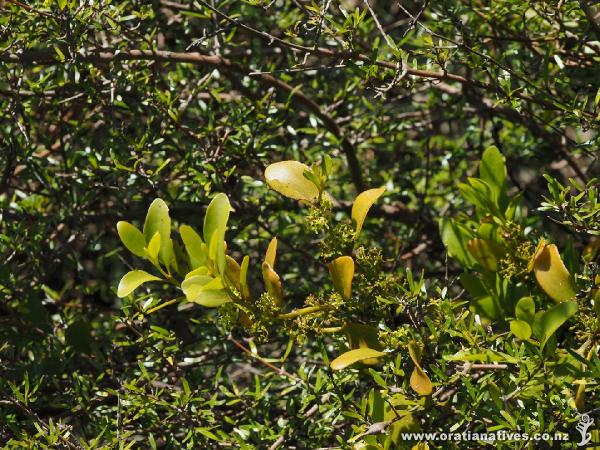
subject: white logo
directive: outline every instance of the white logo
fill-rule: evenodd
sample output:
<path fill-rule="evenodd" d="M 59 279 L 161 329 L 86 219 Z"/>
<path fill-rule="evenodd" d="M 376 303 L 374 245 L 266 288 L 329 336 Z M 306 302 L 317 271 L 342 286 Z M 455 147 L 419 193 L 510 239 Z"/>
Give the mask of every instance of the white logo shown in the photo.
<path fill-rule="evenodd" d="M 581 436 L 581 441 L 576 445 L 583 446 L 587 444 L 591 441 L 591 433 L 587 432 L 587 431 L 592 425 L 594 421 L 588 414 L 581 414 L 580 420 L 576 426 L 576 430 L 580 432 Z"/>

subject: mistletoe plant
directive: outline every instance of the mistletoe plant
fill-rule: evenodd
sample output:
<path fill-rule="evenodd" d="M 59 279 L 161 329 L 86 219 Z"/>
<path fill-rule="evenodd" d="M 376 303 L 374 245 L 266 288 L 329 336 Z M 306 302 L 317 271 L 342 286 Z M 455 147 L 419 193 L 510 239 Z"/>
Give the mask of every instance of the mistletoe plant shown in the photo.
<path fill-rule="evenodd" d="M 260 266 L 264 288 L 260 294 L 251 293 L 249 278 L 250 257 L 246 256 L 239 262 L 227 254 L 226 233 L 229 216 L 233 210 L 225 193 L 217 194 L 208 205 L 201 234 L 188 224 L 179 226 L 180 242 L 172 237 L 168 206 L 158 198 L 150 205 L 142 231 L 128 222 L 119 222 L 117 228 L 124 245 L 134 254 L 147 260 L 156 269 L 154 274 L 141 270 L 134 270 L 126 274 L 119 283 L 118 296 L 127 296 L 144 283 L 153 281 L 173 284 L 182 291 L 184 301 L 210 308 L 220 308 L 223 324 L 240 328 L 257 339 L 267 340 L 274 327 L 301 341 L 308 336 L 330 336 L 340 344 L 341 353 L 330 362 L 330 369 L 365 368 L 390 363 L 395 377 L 402 379 L 419 397 L 430 398 L 439 382 L 432 382 L 422 360 L 433 362 L 430 355 L 424 359 L 427 342 L 436 339 L 435 328 L 448 318 L 440 317 L 440 303 L 446 294 L 436 301 L 428 295 L 423 277 L 415 278 L 409 268 L 389 270 L 380 249 L 361 246 L 360 235 L 369 210 L 385 191 L 384 187 L 370 189 L 359 194 L 353 201 L 350 220 L 334 221 L 333 207 L 336 201 L 326 190 L 333 162 L 325 156 L 321 162 L 310 167 L 298 161 L 281 161 L 268 166 L 265 172 L 266 183 L 274 190 L 307 206 L 306 228 L 318 236 L 319 257 L 328 269 L 331 283 L 307 296 L 302 307 L 288 311 L 281 276 L 276 272 L 277 238 L 271 240 Z M 509 333 L 542 360 L 556 350 L 556 331 L 578 313 L 582 316 L 577 334 L 582 344 L 572 358 L 580 358 L 580 365 L 592 358 L 598 326 L 598 307 L 600 296 L 593 286 L 594 275 L 588 267 L 572 276 L 556 247 L 532 231 L 521 203 L 521 194 L 509 195 L 505 158 L 494 146 L 483 153 L 478 176 L 458 185 L 462 197 L 474 206 L 473 216 L 463 214 L 440 222 L 441 237 L 450 255 L 466 269 L 459 279 L 470 296 L 469 306 L 471 318 L 501 333 Z M 391 438 L 396 443 L 400 430 L 411 426 L 411 414 L 398 412 L 403 406 L 424 407 L 425 403 L 417 403 L 384 390 L 371 392 L 368 403 L 371 412 L 392 427 Z M 481 350 L 474 348 L 443 357 L 446 361 L 515 363 L 518 359 L 494 347 Z M 580 411 L 584 405 L 585 383 L 573 381 L 578 384 L 574 403 Z M 404 361 L 410 361 L 412 371 L 409 378 L 404 377 Z M 370 370 L 377 384 L 385 385 L 377 371 Z M 373 413 L 374 403 L 383 404 L 379 413 Z M 425 315 L 429 307 L 432 312 L 431 318 Z"/>

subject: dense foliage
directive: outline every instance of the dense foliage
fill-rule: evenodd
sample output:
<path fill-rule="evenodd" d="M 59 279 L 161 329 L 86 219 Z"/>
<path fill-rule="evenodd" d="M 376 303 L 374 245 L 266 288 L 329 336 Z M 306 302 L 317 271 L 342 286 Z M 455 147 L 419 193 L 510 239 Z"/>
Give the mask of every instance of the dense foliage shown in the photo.
<path fill-rule="evenodd" d="M 0 3 L 0 322 L 0 445 L 4 448 L 309 448 L 372 449 L 407 448 L 578 448 L 579 441 L 600 445 L 600 175 L 598 126 L 600 121 L 600 8 L 587 1 L 532 2 L 331 0 L 151 1 L 6 0 Z M 409 431 L 456 433 L 548 433 L 548 440 L 450 441 L 402 436 Z"/>

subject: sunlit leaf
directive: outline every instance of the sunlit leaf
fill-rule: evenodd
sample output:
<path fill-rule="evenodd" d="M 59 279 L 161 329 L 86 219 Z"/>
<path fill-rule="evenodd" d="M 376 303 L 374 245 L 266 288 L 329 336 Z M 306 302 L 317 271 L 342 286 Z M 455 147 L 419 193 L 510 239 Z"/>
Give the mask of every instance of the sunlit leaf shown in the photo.
<path fill-rule="evenodd" d="M 493 146 L 488 148 L 483 152 L 481 162 L 479 168 L 479 172 L 481 179 L 487 183 L 493 194 L 495 201 L 501 200 L 504 194 L 506 187 L 507 170 L 505 158 L 496 147 Z"/>
<path fill-rule="evenodd" d="M 372 189 L 360 193 L 356 198 L 353 203 L 351 215 L 356 227 L 355 230 L 355 237 L 358 237 L 361 231 L 367 214 L 369 210 L 374 203 L 385 191 L 385 186 L 380 188 Z"/>
<path fill-rule="evenodd" d="M 144 258 L 146 257 L 146 250 L 145 252 L 146 242 L 143 233 L 138 228 L 126 221 L 119 221 L 117 224 L 118 235 L 125 246 L 131 253 Z"/>
<path fill-rule="evenodd" d="M 526 340 L 530 338 L 532 333 L 531 327 L 528 322 L 521 320 L 518 319 L 510 321 L 510 329 L 513 334 L 518 338 L 522 340 Z"/>
<path fill-rule="evenodd" d="M 409 355 L 415 365 L 419 366 L 420 364 L 422 353 L 422 348 L 415 340 L 409 342 L 407 348 L 408 346 Z"/>
<path fill-rule="evenodd" d="M 213 198 L 208 207 L 204 220 L 203 235 L 205 244 L 207 243 L 209 250 L 209 258 L 214 263 L 219 274 L 223 275 L 226 266 L 225 251 L 225 245 L 224 241 L 230 212 L 233 211 L 228 198 L 225 194 L 220 193 Z"/>
<path fill-rule="evenodd" d="M 532 325 L 535 314 L 535 303 L 533 297 L 522 297 L 517 303 L 515 307 L 515 315 L 517 319 L 527 322 L 527 323 Z"/>
<path fill-rule="evenodd" d="M 429 396 L 432 392 L 432 384 L 429 378 L 421 368 L 420 366 L 415 366 L 412 372 L 410 379 L 410 384 L 412 389 L 418 394 L 422 396 Z"/>
<path fill-rule="evenodd" d="M 577 289 L 574 281 L 564 264 L 557 249 L 556 245 L 550 244 L 543 247 L 535 256 L 533 267 L 535 276 L 540 286 L 548 296 L 559 302 L 573 299 L 577 293 Z"/>
<path fill-rule="evenodd" d="M 215 289 L 205 289 L 200 292 L 198 296 L 191 300 L 194 303 L 196 303 L 206 307 L 218 307 L 224 304 L 232 301 L 228 294 L 226 290 L 222 289 L 217 290 Z"/>
<path fill-rule="evenodd" d="M 149 244 L 155 233 L 160 233 L 160 248 L 159 255 L 160 259 L 166 266 L 170 265 L 173 258 L 173 248 L 170 236 L 171 232 L 171 220 L 169 216 L 169 209 L 166 203 L 160 199 L 155 199 L 151 204 L 148 210 L 144 224 L 143 233 L 147 244 Z"/>
<path fill-rule="evenodd" d="M 304 177 L 304 171 L 311 169 L 304 164 L 297 161 L 281 161 L 268 166 L 265 171 L 265 178 L 268 185 L 274 190 L 285 196 L 298 200 L 302 200 L 311 202 L 318 198 L 319 190 L 315 184 Z"/>
<path fill-rule="evenodd" d="M 224 236 L 230 212 L 233 211 L 228 198 L 226 194 L 222 193 L 218 193 L 212 200 L 208 206 L 204 220 L 203 232 L 204 242 L 208 244 L 211 241 L 213 233 L 217 232 L 222 235 L 221 240 L 224 240 Z"/>
<path fill-rule="evenodd" d="M 117 291 L 117 296 L 121 298 L 126 296 L 133 292 L 137 288 L 144 283 L 150 281 L 160 281 L 161 279 L 142 270 L 134 270 L 125 274 L 120 281 Z"/>
<path fill-rule="evenodd" d="M 192 268 L 197 268 L 206 265 L 208 254 L 208 248 L 199 235 L 193 228 L 187 225 L 180 225 L 179 231 L 187 253 L 189 257 Z"/>
<path fill-rule="evenodd" d="M 263 279 L 267 289 L 268 293 L 281 304 L 283 299 L 283 290 L 280 278 L 276 272 L 272 268 L 269 263 L 263 262 L 262 269 Z"/>
<path fill-rule="evenodd" d="M 264 262 L 268 263 L 274 270 L 275 267 L 275 263 L 277 248 L 277 239 L 275 236 L 270 242 L 267 249 L 264 260 Z"/>
<path fill-rule="evenodd" d="M 226 261 L 225 276 L 231 285 L 233 285 L 239 292 L 240 288 L 240 275 L 241 269 L 239 264 L 232 258 L 226 255 Z"/>
<path fill-rule="evenodd" d="M 152 261 L 156 261 L 158 257 L 160 251 L 161 241 L 161 235 L 157 231 L 152 238 L 150 240 L 147 247 L 147 253 L 150 258 Z"/>
<path fill-rule="evenodd" d="M 208 307 L 217 307 L 231 300 L 226 290 L 224 290 L 222 281 L 219 277 L 213 278 L 209 276 L 201 275 L 196 275 L 184 280 L 181 286 L 184 293 L 188 301 Z"/>
<path fill-rule="evenodd" d="M 249 264 L 249 256 L 245 255 L 243 259 L 240 270 L 240 288 L 241 294 L 244 299 L 250 299 L 250 293 L 247 281 L 247 275 Z"/>
<path fill-rule="evenodd" d="M 225 244 L 223 239 L 224 235 L 224 228 L 222 233 L 220 229 L 213 233 L 208 249 L 209 260 L 213 262 L 214 268 L 220 275 L 224 274 L 226 264 L 225 251 Z"/>
<path fill-rule="evenodd" d="M 409 357 L 410 356 L 415 366 L 410 378 L 410 384 L 412 389 L 420 395 L 425 396 L 430 395 L 432 391 L 432 385 L 430 379 L 425 373 L 420 365 L 422 354 L 422 346 L 415 341 L 410 341 L 408 344 Z"/>
<path fill-rule="evenodd" d="M 340 370 L 345 368 L 357 362 L 372 358 L 377 358 L 381 357 L 385 355 L 383 352 L 368 348 L 359 348 L 344 353 L 336 358 L 330 363 L 330 367 L 334 370 Z"/>
<path fill-rule="evenodd" d="M 352 282 L 354 274 L 354 262 L 352 258 L 348 256 L 342 256 L 330 262 L 329 266 L 329 271 L 335 288 L 342 296 L 346 300 L 350 299 L 352 290 Z"/>
<path fill-rule="evenodd" d="M 186 279 L 191 277 L 194 276 L 199 275 L 208 276 L 210 272 L 207 266 L 201 266 L 191 271 L 185 275 Z"/>
<path fill-rule="evenodd" d="M 382 351 L 383 347 L 378 339 L 378 331 L 375 327 L 365 324 L 352 323 L 347 325 L 344 329 L 350 349 L 367 348 Z M 362 364 L 371 365 L 381 364 L 382 360 L 381 358 L 372 358 L 361 361 Z"/>

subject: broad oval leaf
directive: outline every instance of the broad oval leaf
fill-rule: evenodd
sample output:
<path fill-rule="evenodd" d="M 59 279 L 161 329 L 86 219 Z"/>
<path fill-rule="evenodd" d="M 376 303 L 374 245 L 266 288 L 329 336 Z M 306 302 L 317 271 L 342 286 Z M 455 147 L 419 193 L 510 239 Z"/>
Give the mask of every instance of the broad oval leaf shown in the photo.
<path fill-rule="evenodd" d="M 203 232 L 204 240 L 208 245 L 209 251 L 209 257 L 216 267 L 219 274 L 223 275 L 226 266 L 225 249 L 225 245 L 224 241 L 229 215 L 232 210 L 228 197 L 225 194 L 221 193 L 215 196 L 209 205 L 205 216 Z"/>
<path fill-rule="evenodd" d="M 361 231 L 367 214 L 369 210 L 374 203 L 385 191 L 385 186 L 380 188 L 370 189 L 359 194 L 355 199 L 353 203 L 351 215 L 356 226 L 355 233 L 355 238 L 357 238 Z"/>
<path fill-rule="evenodd" d="M 194 275 L 187 278 L 181 283 L 181 288 L 189 302 L 192 301 L 200 294 L 200 292 L 204 289 L 210 284 L 217 280 L 217 284 L 212 284 L 213 288 L 219 289 L 223 287 L 221 282 L 219 278 L 215 278 L 208 275 L 197 274 L 199 275 Z"/>
<path fill-rule="evenodd" d="M 118 234 L 122 242 L 129 251 L 137 256 L 145 258 L 146 256 L 146 250 L 145 252 L 146 242 L 143 233 L 136 227 L 130 223 L 125 221 L 119 221 L 117 224 L 117 228 Z"/>
<path fill-rule="evenodd" d="M 118 286 L 117 292 L 117 296 L 121 298 L 126 296 L 133 292 L 137 288 L 144 283 L 150 281 L 160 281 L 161 279 L 142 270 L 136 270 L 126 273 L 122 278 Z"/>
<path fill-rule="evenodd" d="M 497 147 L 493 146 L 488 148 L 483 152 L 479 170 L 480 177 L 489 185 L 496 201 L 503 197 L 506 187 L 507 170 L 505 158 Z"/>
<path fill-rule="evenodd" d="M 289 160 L 291 161 L 283 161 L 271 164 L 266 168 L 264 176 L 267 183 L 272 189 L 289 198 L 311 202 L 318 198 L 319 192 L 315 184 L 304 177 L 304 171 L 311 170 L 308 166 L 297 161 Z"/>
<path fill-rule="evenodd" d="M 533 297 L 522 297 L 517 303 L 515 307 L 515 315 L 517 319 L 527 322 L 528 324 L 532 324 L 535 316 L 535 303 Z"/>
<path fill-rule="evenodd" d="M 526 321 L 517 319 L 510 321 L 510 329 L 513 334 L 518 338 L 522 340 L 528 340 L 531 336 L 532 332 L 531 327 Z"/>
<path fill-rule="evenodd" d="M 340 293 L 345 300 L 350 299 L 352 290 L 352 282 L 355 268 L 353 259 L 349 256 L 342 256 L 330 262 L 328 267 L 335 288 L 338 293 Z"/>
<path fill-rule="evenodd" d="M 345 368 L 357 362 L 373 358 L 377 358 L 381 357 L 385 355 L 383 352 L 368 348 L 359 348 L 344 353 L 333 360 L 330 364 L 331 369 L 336 370 L 340 370 Z"/>
<path fill-rule="evenodd" d="M 160 249 L 159 253 L 160 259 L 166 266 L 170 265 L 173 258 L 173 248 L 170 236 L 171 230 L 171 220 L 169 214 L 169 209 L 166 203 L 161 199 L 155 199 L 151 204 L 148 210 L 144 224 L 143 233 L 147 244 L 149 244 L 155 233 L 160 233 Z"/>
<path fill-rule="evenodd" d="M 418 364 L 413 370 L 410 379 L 410 384 L 412 389 L 418 394 L 422 396 L 426 396 L 431 395 L 432 391 L 432 384 L 429 378 L 421 368 Z"/>
<path fill-rule="evenodd" d="M 199 235 L 193 228 L 187 225 L 180 225 L 179 231 L 187 253 L 189 257 L 191 265 L 193 269 L 206 265 L 208 254 L 208 248 Z"/>
<path fill-rule="evenodd" d="M 223 237 L 221 240 L 223 240 L 230 212 L 233 211 L 228 198 L 226 194 L 222 193 L 218 193 L 212 200 L 208 206 L 204 220 L 203 232 L 204 242 L 208 244 L 211 242 L 213 233 L 218 232 L 222 233 Z"/>
<path fill-rule="evenodd" d="M 228 294 L 226 290 L 222 289 L 218 290 L 210 289 L 205 289 L 191 302 L 199 304 L 206 307 L 218 307 L 224 304 L 232 301 Z"/>
<path fill-rule="evenodd" d="M 184 293 L 188 301 L 208 307 L 217 307 L 231 300 L 227 292 L 223 287 L 222 280 L 218 277 L 214 278 L 206 275 L 196 275 L 184 280 L 181 286 Z"/>
<path fill-rule="evenodd" d="M 540 339 L 540 347 L 543 348 L 548 339 L 571 317 L 578 311 L 578 306 L 576 302 L 568 301 L 564 301 L 543 312 L 541 311 L 536 314 L 532 327 L 534 335 Z"/>
<path fill-rule="evenodd" d="M 543 247 L 535 256 L 533 267 L 534 273 L 539 285 L 543 289 L 546 294 L 556 301 L 560 302 L 572 299 L 577 295 L 577 289 L 574 280 L 566 268 L 561 258 L 556 245 L 550 244 Z"/>

